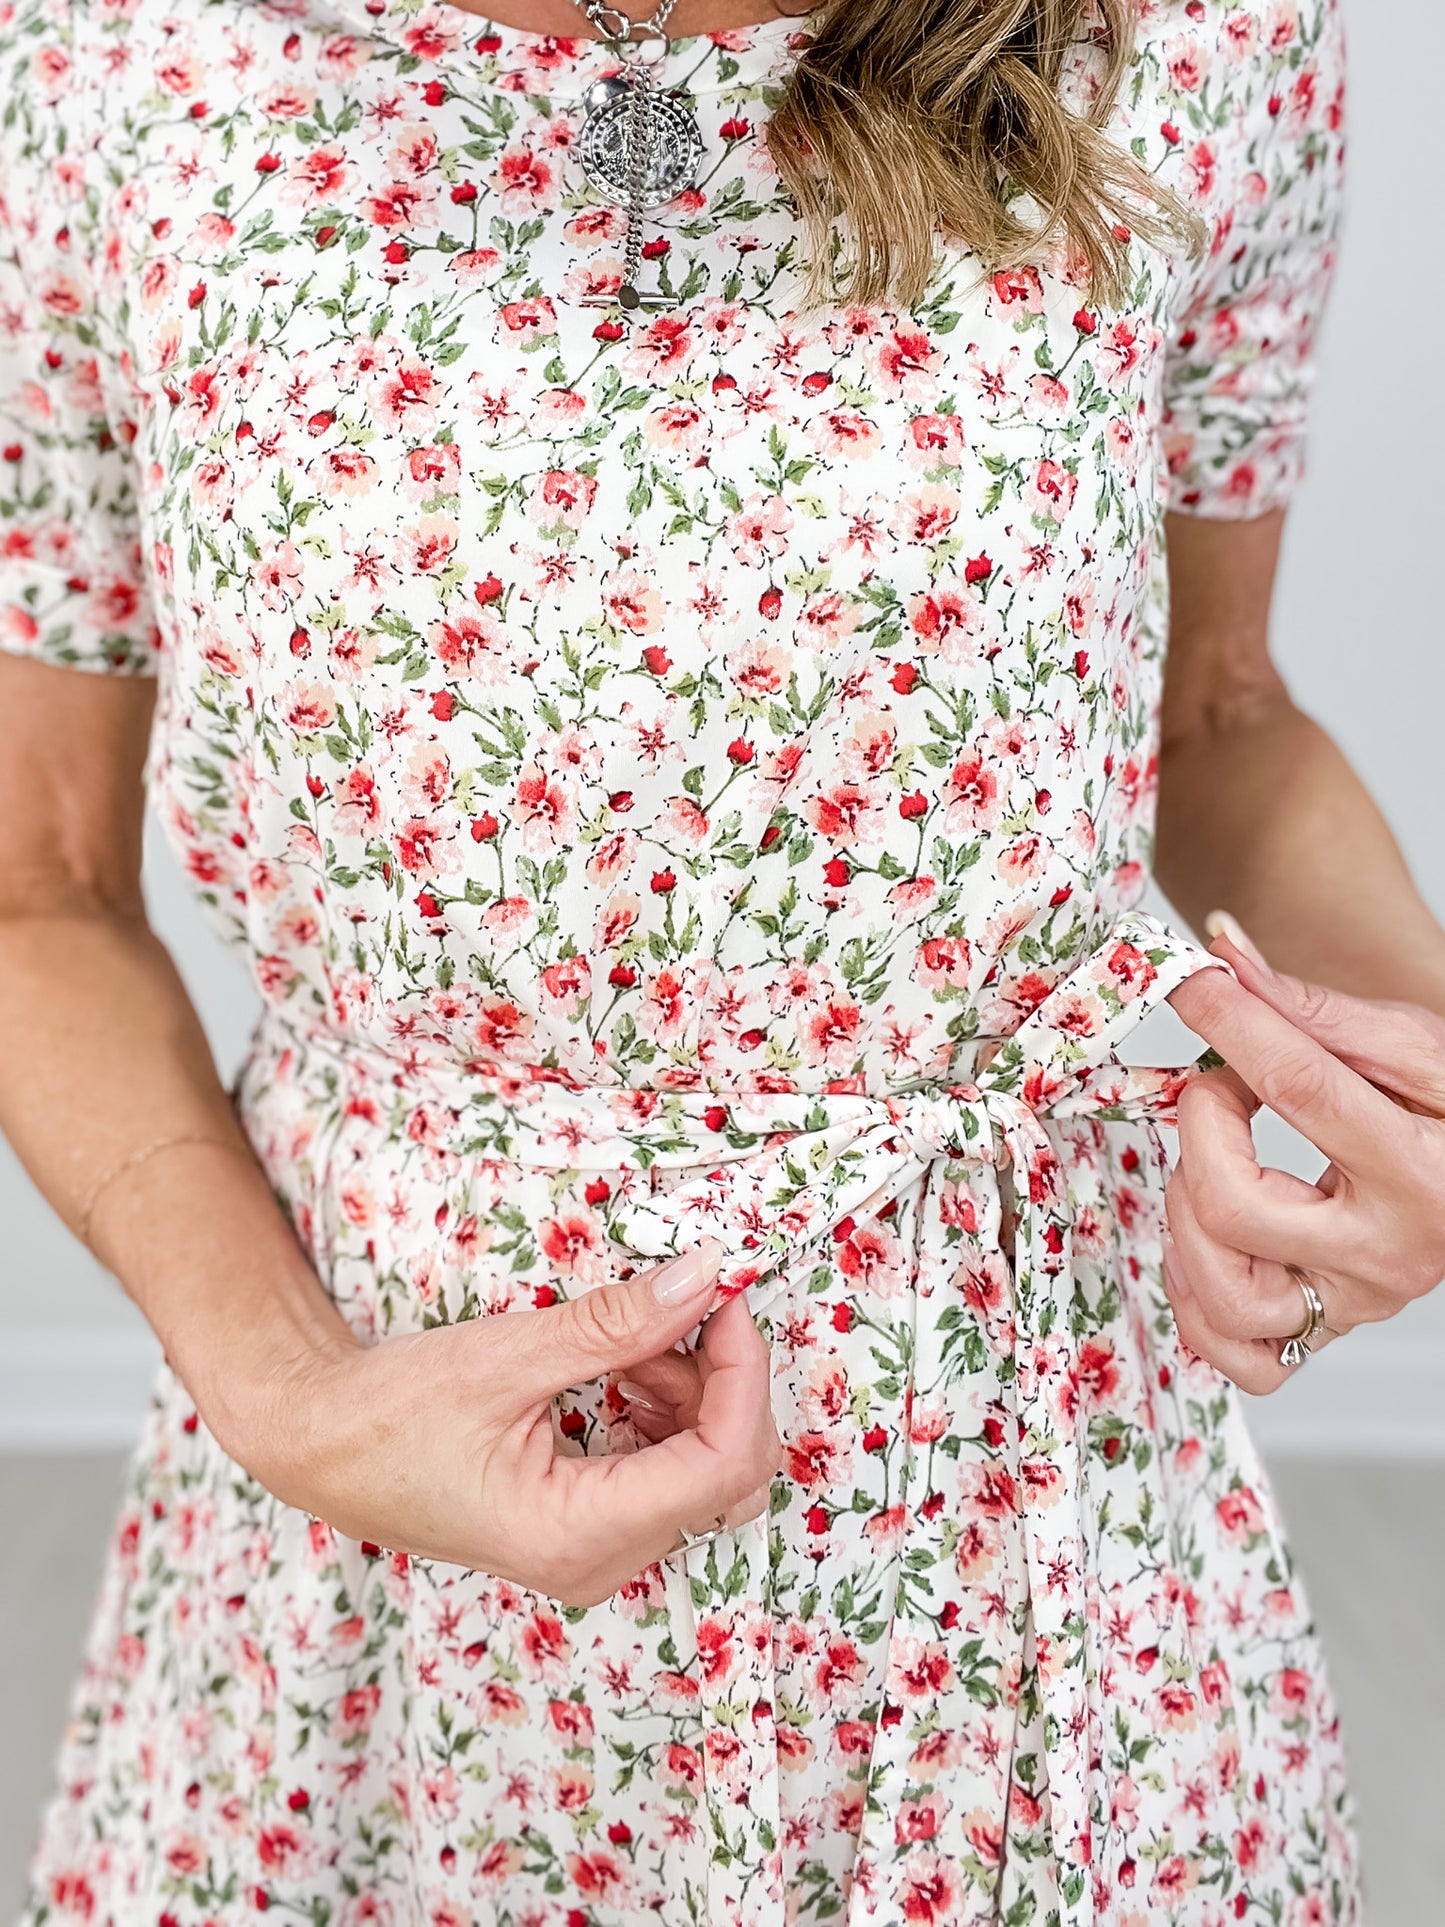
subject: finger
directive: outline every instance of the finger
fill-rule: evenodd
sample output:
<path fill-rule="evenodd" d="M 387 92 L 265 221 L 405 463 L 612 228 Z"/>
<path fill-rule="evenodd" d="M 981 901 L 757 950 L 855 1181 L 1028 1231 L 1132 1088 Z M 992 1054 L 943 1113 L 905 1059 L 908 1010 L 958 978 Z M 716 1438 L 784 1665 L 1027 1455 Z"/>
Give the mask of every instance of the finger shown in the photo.
<path fill-rule="evenodd" d="M 1233 920 L 1216 912 L 1206 923 L 1213 936 L 1211 951 L 1231 964 L 1244 987 L 1372 1083 L 1436 1117 L 1445 1115 L 1445 1019 L 1414 1004 L 1359 999 L 1274 969 Z"/>
<path fill-rule="evenodd" d="M 629 1408 L 629 1420 L 636 1434 L 648 1443 L 658 1443 L 685 1428 L 675 1413 L 661 1410 L 646 1411 L 635 1408 Z"/>
<path fill-rule="evenodd" d="M 1291 1374 L 1280 1361 L 1278 1344 L 1266 1339 L 1232 1339 L 1218 1332 L 1211 1324 L 1174 1251 L 1166 1241 L 1164 1260 L 1165 1288 L 1175 1319 L 1179 1337 L 1186 1349 L 1224 1375 L 1244 1391 L 1262 1396 L 1278 1389 Z"/>
<path fill-rule="evenodd" d="M 1199 1222 L 1190 1183 L 1181 1166 L 1169 1182 L 1166 1205 L 1175 1263 L 1189 1282 L 1203 1316 L 1214 1331 L 1231 1340 L 1285 1339 L 1302 1323 L 1302 1295 L 1298 1284 L 1284 1263 L 1253 1256 L 1212 1238 Z"/>
<path fill-rule="evenodd" d="M 1170 993 L 1170 1000 L 1186 1024 L 1212 1044 L 1259 1097 L 1347 1171 L 1375 1171 L 1393 1162 L 1398 1155 L 1399 1125 L 1408 1118 L 1390 1099 L 1225 972 L 1213 969 L 1200 971 Z"/>
<path fill-rule="evenodd" d="M 702 1530 L 746 1505 L 770 1483 L 782 1455 L 770 1408 L 770 1355 L 741 1297 L 720 1308 L 702 1334 L 711 1369 L 702 1396 L 697 1426 L 627 1456 L 600 1460 L 553 1459 L 550 1475 L 564 1532 L 580 1566 L 597 1585 L 610 1578 L 611 1590 L 675 1548 L 680 1528 Z"/>
<path fill-rule="evenodd" d="M 1178 1107 L 1179 1159 L 1174 1181 L 1186 1182 L 1199 1225 L 1216 1244 L 1253 1258 L 1328 1268 L 1355 1245 L 1348 1186 L 1331 1196 L 1297 1176 L 1259 1164 L 1250 1124 L 1252 1097 L 1236 1077 L 1214 1071 L 1192 1080 L 1181 1094 Z"/>
<path fill-rule="evenodd" d="M 699 1358 L 693 1352 L 672 1350 L 638 1362 L 628 1368 L 622 1390 L 631 1400 L 633 1388 L 653 1404 L 667 1407 L 680 1416 L 686 1425 L 695 1422 L 701 1399 L 702 1376 Z"/>
<path fill-rule="evenodd" d="M 527 1346 L 519 1346 L 519 1388 L 525 1398 L 544 1397 L 587 1383 L 614 1370 L 624 1370 L 669 1348 L 696 1326 L 710 1304 L 724 1248 L 712 1239 L 663 1265 L 643 1271 L 627 1281 L 597 1287 L 559 1305 L 525 1314 Z"/>

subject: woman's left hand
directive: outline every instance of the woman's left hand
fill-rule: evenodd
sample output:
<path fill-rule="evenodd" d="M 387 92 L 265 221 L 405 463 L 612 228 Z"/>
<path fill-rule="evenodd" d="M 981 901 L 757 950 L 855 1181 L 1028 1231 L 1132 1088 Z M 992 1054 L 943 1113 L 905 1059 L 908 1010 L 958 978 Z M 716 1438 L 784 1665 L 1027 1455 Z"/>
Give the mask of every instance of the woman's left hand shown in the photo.
<path fill-rule="evenodd" d="M 1170 1001 L 1183 1020 L 1219 1052 L 1228 1067 L 1199 1076 L 1186 1087 L 1179 1108 L 1180 1159 L 1167 1191 L 1166 1286 L 1184 1342 L 1247 1392 L 1275 1391 L 1292 1372 L 1280 1362 L 1281 1342 L 1300 1331 L 1308 1311 L 1298 1272 L 1320 1292 L 1326 1328 L 1312 1350 L 1366 1322 L 1385 1320 L 1433 1289 L 1445 1273 L 1445 1019 L 1418 1006 L 1355 999 L 1273 971 L 1254 950 L 1221 933 L 1210 948 L 1236 972 L 1202 970 L 1173 992 Z M 1315 1184 L 1258 1164 L 1249 1121 L 1262 1103 L 1287 1120 L 1331 1160 Z"/>

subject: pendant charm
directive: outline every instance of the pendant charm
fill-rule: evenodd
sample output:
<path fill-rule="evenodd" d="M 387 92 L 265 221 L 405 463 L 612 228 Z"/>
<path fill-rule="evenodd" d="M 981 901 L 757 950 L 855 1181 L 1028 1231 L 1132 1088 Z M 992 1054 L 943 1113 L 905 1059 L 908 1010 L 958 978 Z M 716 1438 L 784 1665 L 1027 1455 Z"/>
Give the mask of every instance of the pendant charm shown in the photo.
<path fill-rule="evenodd" d="M 603 197 L 620 205 L 648 210 L 661 207 L 696 183 L 704 153 L 703 137 L 684 93 L 677 89 L 655 90 L 643 84 L 640 103 L 634 99 L 637 84 L 619 75 L 595 83 L 584 98 L 587 114 L 578 143 L 579 161 L 588 179 Z M 643 165 L 640 189 L 634 201 L 629 153 L 634 117 L 640 109 Z"/>

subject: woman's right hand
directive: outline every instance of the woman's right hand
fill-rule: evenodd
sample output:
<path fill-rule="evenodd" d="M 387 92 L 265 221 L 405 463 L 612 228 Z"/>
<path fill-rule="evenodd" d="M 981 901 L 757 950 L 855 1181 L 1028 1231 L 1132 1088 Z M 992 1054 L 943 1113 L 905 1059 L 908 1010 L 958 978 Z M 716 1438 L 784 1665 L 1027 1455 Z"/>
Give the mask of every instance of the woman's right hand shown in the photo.
<path fill-rule="evenodd" d="M 744 1300 L 729 1301 L 706 1321 L 696 1356 L 703 1389 L 690 1425 L 633 1453 L 588 1459 L 557 1453 L 552 1418 L 554 1395 L 665 1354 L 701 1320 L 711 1301 L 723 1248 L 709 1243 L 667 1263 L 547 1309 L 480 1318 L 366 1345 L 348 1342 L 271 1391 L 268 1464 L 246 1454 L 256 1475 L 284 1500 L 321 1518 L 348 1537 L 498 1575 L 570 1605 L 597 1604 L 678 1546 L 680 1532 L 742 1523 L 763 1513 L 782 1453 L 770 1406 L 770 1360 Z"/>

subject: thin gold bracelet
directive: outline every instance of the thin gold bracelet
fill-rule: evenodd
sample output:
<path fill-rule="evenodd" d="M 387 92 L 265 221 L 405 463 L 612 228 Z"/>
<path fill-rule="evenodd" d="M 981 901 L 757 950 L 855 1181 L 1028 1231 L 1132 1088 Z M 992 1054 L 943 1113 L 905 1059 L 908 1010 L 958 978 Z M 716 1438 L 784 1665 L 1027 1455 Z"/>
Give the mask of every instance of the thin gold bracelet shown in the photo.
<path fill-rule="evenodd" d="M 93 1251 L 91 1232 L 96 1209 L 105 1192 L 117 1181 L 163 1151 L 186 1145 L 210 1145 L 237 1156 L 251 1157 L 249 1147 L 197 1133 L 184 1133 L 158 1139 L 129 1154 L 107 1170 L 91 1185 L 78 1214 L 76 1234 L 82 1243 Z"/>

